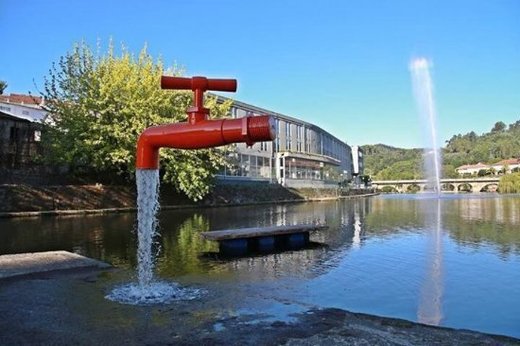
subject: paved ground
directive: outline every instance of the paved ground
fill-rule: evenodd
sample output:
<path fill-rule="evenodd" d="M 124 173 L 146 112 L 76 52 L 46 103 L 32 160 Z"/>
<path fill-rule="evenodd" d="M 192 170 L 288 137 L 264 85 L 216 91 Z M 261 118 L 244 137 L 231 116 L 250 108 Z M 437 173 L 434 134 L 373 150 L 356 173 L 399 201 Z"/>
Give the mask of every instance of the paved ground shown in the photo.
<path fill-rule="evenodd" d="M 44 344 L 63 345 L 89 345 L 93 344 L 108 345 L 289 345 L 520 345 L 520 340 L 506 337 L 487 335 L 474 332 L 426 326 L 401 320 L 347 312 L 339 309 L 311 309 L 290 314 L 289 318 L 279 318 L 265 314 L 237 312 L 229 300 L 223 300 L 221 292 L 216 291 L 194 301 L 179 301 L 166 305 L 149 307 L 124 305 L 108 301 L 104 296 L 116 283 L 129 274 L 124 270 L 101 270 L 91 266 L 72 270 L 43 272 L 21 276 L 0 279 L 0 345 Z M 236 300 L 243 299 L 237 295 Z"/>
<path fill-rule="evenodd" d="M 70 252 L 64 251 L 50 251 L 48 252 L 29 253 L 6 255 L 0 255 L 0 279 L 30 274 L 60 270 L 74 269 L 95 267 L 96 268 L 107 268 L 111 265 Z"/>

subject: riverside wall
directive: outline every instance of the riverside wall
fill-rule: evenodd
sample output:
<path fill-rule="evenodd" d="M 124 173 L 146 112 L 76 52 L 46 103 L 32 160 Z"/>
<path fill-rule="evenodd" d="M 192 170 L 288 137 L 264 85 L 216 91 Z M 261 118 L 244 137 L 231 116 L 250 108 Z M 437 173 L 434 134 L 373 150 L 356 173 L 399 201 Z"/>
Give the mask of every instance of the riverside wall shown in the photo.
<path fill-rule="evenodd" d="M 136 190 L 133 186 L 95 184 L 91 185 L 53 185 L 35 186 L 20 184 L 5 184 L 0 186 L 0 217 L 53 215 L 83 213 L 122 212 L 135 210 Z M 225 206 L 251 204 L 314 201 L 335 199 L 367 194 L 373 192 L 368 190 L 357 190 L 341 191 L 337 189 L 287 188 L 274 184 L 252 183 L 248 184 L 224 184 L 215 186 L 211 193 L 202 200 L 197 202 L 192 201 L 185 196 L 169 186 L 162 186 L 160 196 L 162 209 L 176 208 Z"/>

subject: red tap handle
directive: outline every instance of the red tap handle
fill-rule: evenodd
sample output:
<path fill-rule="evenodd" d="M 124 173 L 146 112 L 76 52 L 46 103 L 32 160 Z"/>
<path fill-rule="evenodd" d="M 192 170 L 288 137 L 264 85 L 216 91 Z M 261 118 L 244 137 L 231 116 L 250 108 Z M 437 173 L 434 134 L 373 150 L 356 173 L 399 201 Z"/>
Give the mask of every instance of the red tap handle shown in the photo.
<path fill-rule="evenodd" d="M 164 89 L 191 90 L 200 90 L 204 91 L 208 90 L 219 91 L 224 91 L 235 92 L 237 88 L 237 81 L 234 79 L 209 79 L 205 77 L 197 77 L 187 78 L 183 77 L 161 76 L 161 88 Z"/>

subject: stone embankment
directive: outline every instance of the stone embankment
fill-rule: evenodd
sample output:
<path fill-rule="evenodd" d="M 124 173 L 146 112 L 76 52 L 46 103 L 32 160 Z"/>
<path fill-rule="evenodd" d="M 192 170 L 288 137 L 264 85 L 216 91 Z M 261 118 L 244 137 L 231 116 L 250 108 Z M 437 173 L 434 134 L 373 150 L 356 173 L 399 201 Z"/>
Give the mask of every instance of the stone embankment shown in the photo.
<path fill-rule="evenodd" d="M 33 216 L 73 214 L 106 213 L 134 211 L 136 198 L 135 186 L 89 185 L 72 185 L 36 186 L 17 184 L 0 185 L 0 217 Z M 370 193 L 373 191 L 361 190 L 352 190 L 342 193 L 336 189 L 288 189 L 276 184 L 249 183 L 233 185 L 229 184 L 217 185 L 210 194 L 201 201 L 197 202 L 192 201 L 168 186 L 161 187 L 161 205 L 163 209 L 195 207 L 230 206 L 236 205 L 326 200 L 344 198 Z"/>

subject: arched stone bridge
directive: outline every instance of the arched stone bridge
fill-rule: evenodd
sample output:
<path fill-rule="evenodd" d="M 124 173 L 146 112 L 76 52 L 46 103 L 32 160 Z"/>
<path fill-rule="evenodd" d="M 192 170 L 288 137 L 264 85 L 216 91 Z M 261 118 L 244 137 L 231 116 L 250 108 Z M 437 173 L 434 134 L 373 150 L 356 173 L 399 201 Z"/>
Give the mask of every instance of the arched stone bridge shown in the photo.
<path fill-rule="evenodd" d="M 441 191 L 451 191 L 456 193 L 463 191 L 475 192 L 492 191 L 496 191 L 499 181 L 499 177 L 487 177 L 483 178 L 463 178 L 457 179 L 453 178 L 441 179 Z M 372 181 L 372 186 L 379 190 L 386 186 L 391 187 L 395 192 L 404 193 L 414 191 L 430 191 L 434 188 L 428 184 L 427 180 L 387 180 L 385 181 Z"/>

